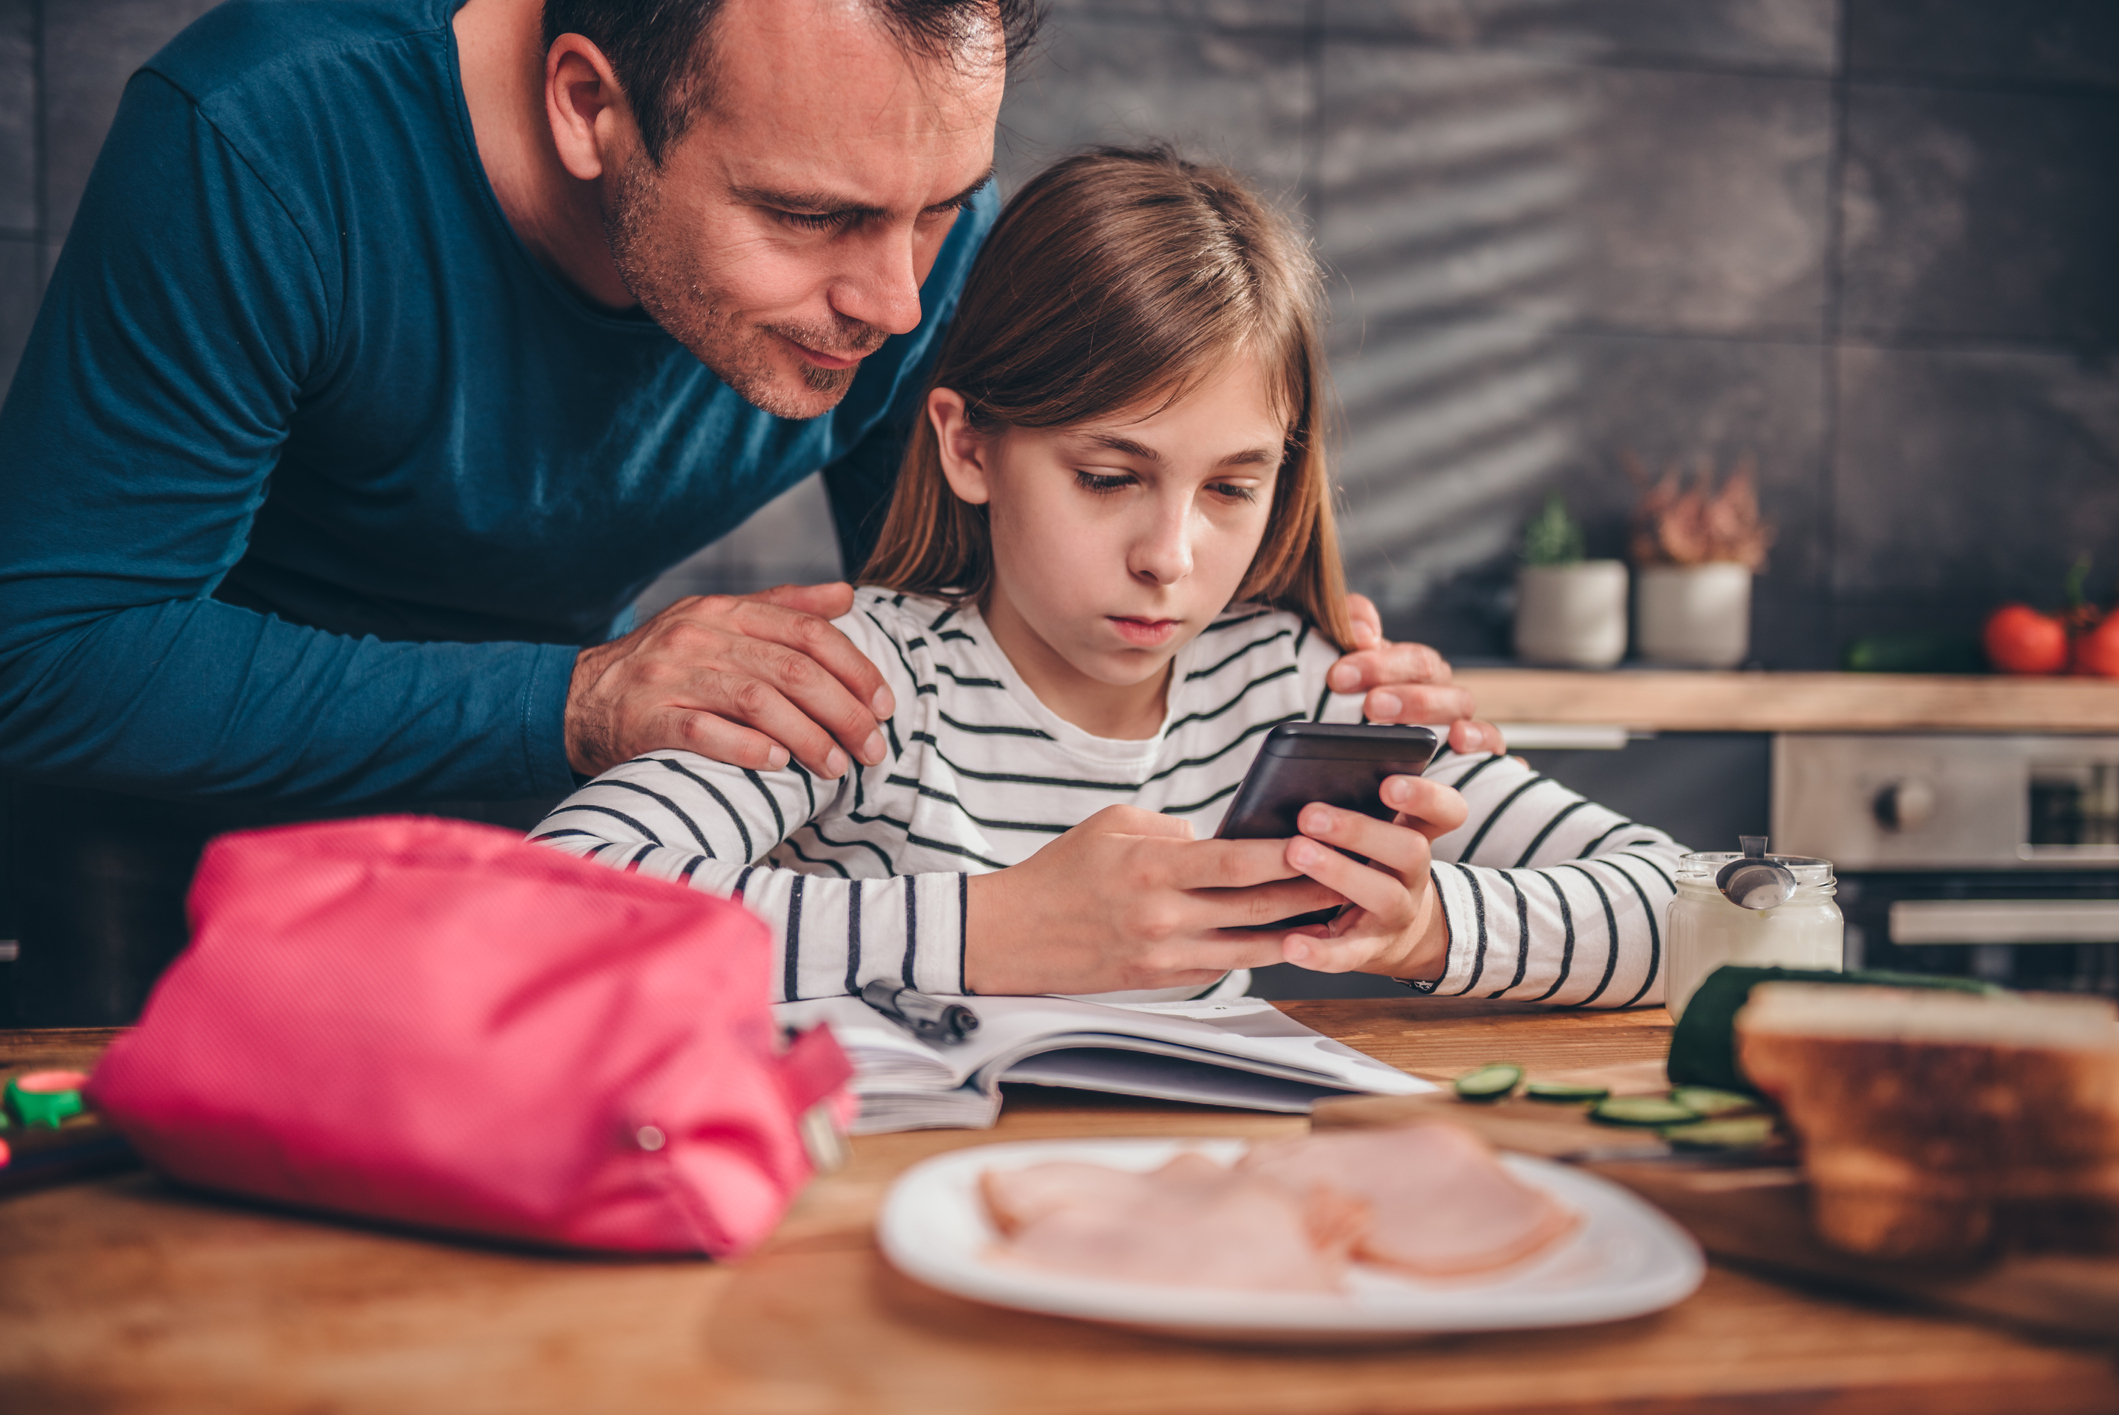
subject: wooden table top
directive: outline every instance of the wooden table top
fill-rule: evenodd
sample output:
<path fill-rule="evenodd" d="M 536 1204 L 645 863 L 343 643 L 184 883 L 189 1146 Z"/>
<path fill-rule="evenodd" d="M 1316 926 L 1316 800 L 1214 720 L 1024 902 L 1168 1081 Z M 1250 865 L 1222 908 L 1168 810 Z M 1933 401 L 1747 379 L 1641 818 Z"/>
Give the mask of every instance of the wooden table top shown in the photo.
<path fill-rule="evenodd" d="M 1612 725 L 1647 731 L 1837 732 L 1902 731 L 1985 733 L 2119 733 L 2119 681 L 2086 678 L 1883 674 L 1626 670 L 1597 672 L 1519 668 L 1484 668 L 1459 670 L 1454 680 L 1474 693 L 1479 715 L 1495 722 Z"/>
<path fill-rule="evenodd" d="M 858 1139 L 850 1167 L 813 1184 L 766 1247 L 739 1264 L 563 1258 L 447 1243 L 188 1197 L 138 1173 L 0 1200 L 0 1406 L 13 1410 L 444 1412 L 724 1412 L 728 1415 L 952 1415 L 956 1412 L 1272 1415 L 1407 1411 L 1740 1412 L 2065 1412 L 2119 1410 L 2119 1374 L 2111 1353 L 1796 1289 L 1716 1265 L 1700 1293 L 1666 1312 L 1609 1326 L 1435 1339 L 1396 1347 L 1314 1350 L 1196 1344 L 987 1308 L 919 1287 L 883 1263 L 870 1230 L 889 1182 L 916 1159 L 954 1147 L 1035 1137 L 1113 1134 L 1278 1135 L 1301 1131 L 1303 1119 L 1022 1089 L 992 1132 L 918 1132 Z M 1284 1003 L 1299 1019 L 1409 1070 L 1443 1075 L 1498 1057 L 1557 1070 L 1660 1056 L 1669 1025 L 1661 1009 L 1560 1015 L 1521 1005 L 1406 999 Z M 0 1061 L 89 1059 L 107 1033 L 0 1034 Z"/>

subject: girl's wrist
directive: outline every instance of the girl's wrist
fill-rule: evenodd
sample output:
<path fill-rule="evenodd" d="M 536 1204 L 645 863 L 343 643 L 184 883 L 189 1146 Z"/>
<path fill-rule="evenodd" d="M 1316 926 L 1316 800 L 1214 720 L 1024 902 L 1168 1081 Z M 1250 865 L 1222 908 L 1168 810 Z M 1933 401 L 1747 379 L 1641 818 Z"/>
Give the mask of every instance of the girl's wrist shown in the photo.
<path fill-rule="evenodd" d="M 1408 929 L 1399 947 L 1387 950 L 1363 965 L 1360 971 L 1401 979 L 1426 982 L 1441 978 L 1447 967 L 1449 935 L 1446 914 L 1437 895 L 1431 889 L 1427 894 L 1426 916 L 1417 929 Z"/>

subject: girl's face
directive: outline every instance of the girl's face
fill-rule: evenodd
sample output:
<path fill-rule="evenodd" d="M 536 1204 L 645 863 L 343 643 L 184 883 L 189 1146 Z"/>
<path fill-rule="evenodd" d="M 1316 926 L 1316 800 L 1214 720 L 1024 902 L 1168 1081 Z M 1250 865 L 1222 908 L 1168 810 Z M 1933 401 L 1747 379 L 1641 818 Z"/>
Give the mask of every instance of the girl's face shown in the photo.
<path fill-rule="evenodd" d="M 959 498 L 988 507 L 995 581 L 985 616 L 1019 671 L 1055 711 L 1095 731 L 1067 709 L 1070 702 L 1088 706 L 1111 690 L 1151 690 L 1159 723 L 1163 674 L 1173 656 L 1231 602 L 1263 538 L 1288 428 L 1258 364 L 1241 358 L 1167 408 L 1148 404 L 1058 430 L 1009 430 L 996 436 L 980 435 L 963 420 L 964 401 L 949 389 L 935 389 L 928 404 L 941 444 L 943 470 Z"/>

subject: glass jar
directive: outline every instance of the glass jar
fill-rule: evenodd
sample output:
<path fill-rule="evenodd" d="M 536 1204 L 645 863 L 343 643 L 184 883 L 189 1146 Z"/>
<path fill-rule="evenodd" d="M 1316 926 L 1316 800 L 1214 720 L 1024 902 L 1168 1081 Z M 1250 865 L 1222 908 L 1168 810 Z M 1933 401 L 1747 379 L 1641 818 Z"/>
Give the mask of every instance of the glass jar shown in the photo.
<path fill-rule="evenodd" d="M 1769 855 L 1770 860 L 1791 870 L 1798 888 L 1785 903 L 1767 910 L 1748 910 L 1734 903 L 1716 887 L 1715 877 L 1726 864 L 1743 857 L 1733 852 L 1699 852 L 1682 856 L 1676 877 L 1677 892 L 1667 911 L 1665 1000 L 1674 1021 L 1704 979 L 1722 965 L 1773 966 L 1837 971 L 1843 967 L 1844 927 L 1841 912 L 1835 901 L 1836 885 L 1831 861 L 1809 857 Z"/>

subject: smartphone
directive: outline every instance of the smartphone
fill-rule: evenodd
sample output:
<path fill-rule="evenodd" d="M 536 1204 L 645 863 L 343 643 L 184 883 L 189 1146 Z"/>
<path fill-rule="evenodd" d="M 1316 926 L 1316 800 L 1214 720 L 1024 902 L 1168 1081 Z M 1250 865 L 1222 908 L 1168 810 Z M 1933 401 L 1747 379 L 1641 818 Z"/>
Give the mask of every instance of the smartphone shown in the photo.
<path fill-rule="evenodd" d="M 1421 775 L 1439 747 L 1437 734 L 1423 727 L 1287 722 L 1272 729 L 1244 777 L 1216 836 L 1225 839 L 1282 839 L 1299 834 L 1299 813 L 1313 801 L 1391 821 L 1397 813 L 1380 800 L 1380 786 L 1391 775 Z M 1330 922 L 1344 906 L 1324 909 L 1281 920 L 1267 927 L 1272 931 Z"/>
<path fill-rule="evenodd" d="M 1287 722 L 1273 728 L 1246 773 L 1216 835 L 1221 839 L 1288 838 L 1300 833 L 1298 821 L 1301 808 L 1315 801 L 1389 821 L 1397 813 L 1380 800 L 1380 786 L 1391 775 L 1421 775 L 1439 748 L 1438 735 L 1425 727 Z"/>

